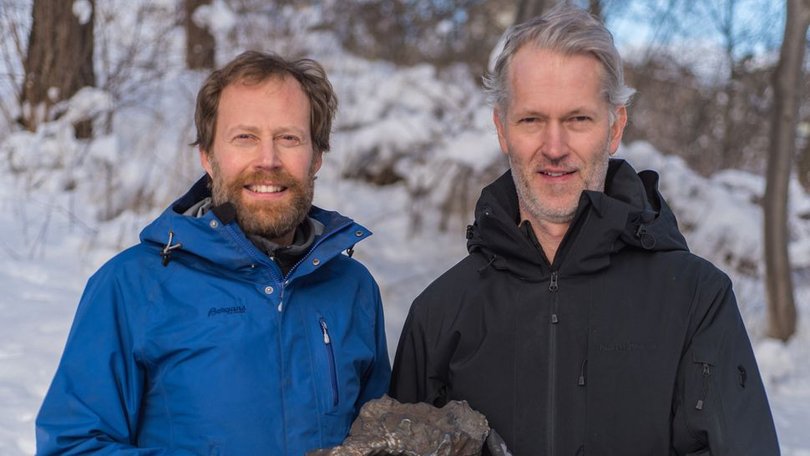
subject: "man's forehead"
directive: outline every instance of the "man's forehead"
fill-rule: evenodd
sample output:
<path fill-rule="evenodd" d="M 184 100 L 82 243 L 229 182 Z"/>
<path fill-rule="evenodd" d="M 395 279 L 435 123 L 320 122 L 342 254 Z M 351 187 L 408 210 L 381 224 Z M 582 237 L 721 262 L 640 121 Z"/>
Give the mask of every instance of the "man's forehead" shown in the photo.
<path fill-rule="evenodd" d="M 223 91 L 229 91 L 240 88 L 251 88 L 263 86 L 281 87 L 289 85 L 298 89 L 303 92 L 303 87 L 297 79 L 288 73 L 282 72 L 274 73 L 260 77 L 256 75 L 243 75 L 233 80 L 223 88 Z"/>
<path fill-rule="evenodd" d="M 510 75 L 514 76 L 517 67 L 518 70 L 535 68 L 539 66 L 560 65 L 573 61 L 588 62 L 588 65 L 594 65 L 597 70 L 602 72 L 602 63 L 592 52 L 569 52 L 562 50 L 547 47 L 543 47 L 530 43 L 526 43 L 516 51 L 511 60 L 508 70 Z"/>
<path fill-rule="evenodd" d="M 607 101 L 603 93 L 603 72 L 601 64 L 597 58 L 590 54 L 569 54 L 554 50 L 533 46 L 520 48 L 511 63 L 506 80 L 508 97 L 502 113 L 510 112 L 514 115 L 534 114 L 555 115 L 563 112 L 567 115 L 578 113 L 592 113 L 607 107 L 602 104 Z"/>
<path fill-rule="evenodd" d="M 253 104 L 264 100 L 271 99 L 275 103 L 286 105 L 293 103 L 303 103 L 307 110 L 311 109 L 309 96 L 302 85 L 294 76 L 290 75 L 275 74 L 262 79 L 254 78 L 242 78 L 234 80 L 223 88 L 218 101 L 218 114 L 229 107 L 236 112 L 241 112 L 245 103 Z"/>

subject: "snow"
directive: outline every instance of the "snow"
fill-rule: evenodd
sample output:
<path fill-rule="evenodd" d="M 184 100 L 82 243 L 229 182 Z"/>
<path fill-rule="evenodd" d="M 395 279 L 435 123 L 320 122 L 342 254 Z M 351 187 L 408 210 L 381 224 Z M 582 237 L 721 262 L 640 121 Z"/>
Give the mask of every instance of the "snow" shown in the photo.
<path fill-rule="evenodd" d="M 0 229 L 0 406 L 0 454 L 13 456 L 34 454 L 34 419 L 59 359 L 84 283 L 99 265 L 136 240 L 139 230 L 202 173 L 196 152 L 187 146 L 193 139 L 193 99 L 204 75 L 178 70 L 183 59 L 175 41 L 183 37 L 168 32 L 163 75 L 118 106 L 112 94 L 86 88 L 64 105 L 65 115 L 30 134 L 5 124 L 0 128 L 0 212 L 5 214 Z M 426 285 L 465 255 L 464 224 L 470 222 L 471 208 L 451 217 L 440 209 L 466 175 L 473 199 L 485 183 L 488 170 L 506 169 L 484 97 L 477 82 L 455 67 L 441 71 L 425 65 L 403 68 L 350 56 L 312 34 L 277 44 L 282 49 L 312 46 L 308 54 L 325 64 L 341 101 L 331 152 L 326 155 L 316 188 L 316 204 L 351 216 L 375 233 L 356 247 L 355 256 L 373 272 L 383 292 L 389 350 L 392 356 L 410 303 Z M 712 261 L 732 278 L 743 317 L 748 327 L 769 394 L 784 456 L 810 456 L 810 351 L 810 322 L 800 318 L 797 335 L 787 344 L 764 338 L 765 302 L 761 199 L 766 185 L 761 177 L 730 170 L 705 179 L 692 171 L 678 157 L 664 156 L 644 142 L 625 145 L 617 154 L 638 168 L 661 171 L 661 190 L 673 208 L 693 250 Z M 791 252 L 800 317 L 810 314 L 810 198 L 795 181 L 790 188 Z M 217 56 L 234 56 L 240 47 L 224 38 L 242 23 L 220 0 L 194 18 L 214 30 L 220 43 Z M 402 180 L 393 185 L 376 187 L 343 178 L 348 172 L 389 163 Z M 98 121 L 95 140 L 78 142 L 71 134 L 70 120 L 94 114 Z M 306 11 L 306 23 L 317 24 L 316 12 Z M 154 2 L 155 9 L 170 10 L 171 2 Z M 109 131 L 101 121 L 109 115 L 112 123 Z M 285 18 L 294 17 L 294 11 L 284 11 Z M 135 17 L 122 15 L 125 25 Z"/>
<path fill-rule="evenodd" d="M 75 0 L 72 6 L 72 12 L 77 18 L 80 24 L 84 25 L 88 23 L 88 22 L 92 16 L 92 10 L 93 6 L 89 0 Z"/>
<path fill-rule="evenodd" d="M 229 6 L 223 0 L 214 0 L 211 5 L 203 5 L 197 8 L 194 13 L 192 19 L 198 27 L 213 31 L 213 33 L 225 33 L 234 27 L 239 19 L 231 10 Z"/>

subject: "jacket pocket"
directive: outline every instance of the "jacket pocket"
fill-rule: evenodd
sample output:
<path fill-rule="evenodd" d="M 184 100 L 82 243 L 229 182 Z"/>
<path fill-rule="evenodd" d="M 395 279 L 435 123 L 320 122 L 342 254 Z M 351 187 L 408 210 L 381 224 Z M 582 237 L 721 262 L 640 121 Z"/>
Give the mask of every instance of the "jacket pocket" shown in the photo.
<path fill-rule="evenodd" d="M 728 378 L 727 365 L 721 360 L 717 354 L 707 350 L 694 352 L 693 359 L 693 394 L 691 404 L 692 412 L 692 430 L 701 436 L 700 440 L 708 440 L 706 444 L 708 448 L 727 448 L 727 437 L 723 399 L 725 386 L 721 379 Z M 698 450 L 697 455 L 704 455 Z"/>
<path fill-rule="evenodd" d="M 319 317 L 319 323 L 323 339 L 323 343 L 326 354 L 328 369 L 328 375 L 331 383 L 332 403 L 332 407 L 336 407 L 339 402 L 339 395 L 337 374 L 335 361 L 334 350 L 332 340 L 329 334 L 328 326 L 326 321 L 323 317 Z"/>
<path fill-rule="evenodd" d="M 718 382 L 721 374 L 717 355 L 711 347 L 692 347 L 689 354 L 681 362 L 676 396 L 677 402 L 673 402 L 673 410 L 675 414 L 672 418 L 672 442 L 671 455 L 697 456 L 710 456 L 710 443 L 724 440 L 723 435 L 721 393 Z"/>
<path fill-rule="evenodd" d="M 713 364 L 707 361 L 694 360 L 700 372 L 697 391 L 698 391 L 698 398 L 695 405 L 695 410 L 703 410 L 711 392 L 711 377 L 713 373 Z"/>

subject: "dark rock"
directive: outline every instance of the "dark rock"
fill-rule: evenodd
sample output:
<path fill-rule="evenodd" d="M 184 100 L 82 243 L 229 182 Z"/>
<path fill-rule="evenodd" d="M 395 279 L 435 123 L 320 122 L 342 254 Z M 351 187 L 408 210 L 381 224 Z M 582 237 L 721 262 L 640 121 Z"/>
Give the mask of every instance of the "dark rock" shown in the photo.
<path fill-rule="evenodd" d="M 466 401 L 452 401 L 440 409 L 425 403 L 413 404 L 403 404 L 387 396 L 383 396 L 364 405 L 352 426 L 348 437 L 341 446 L 309 452 L 307 456 L 378 456 L 391 455 L 414 456 L 477 456 L 481 454 L 483 444 L 490 430 L 486 418 L 481 414 L 470 408 Z"/>

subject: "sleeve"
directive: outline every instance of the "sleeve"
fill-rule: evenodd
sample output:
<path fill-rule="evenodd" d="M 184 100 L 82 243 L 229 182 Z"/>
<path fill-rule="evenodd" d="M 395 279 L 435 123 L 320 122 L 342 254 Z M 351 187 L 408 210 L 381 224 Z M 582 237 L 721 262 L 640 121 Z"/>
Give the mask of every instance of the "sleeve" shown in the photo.
<path fill-rule="evenodd" d="M 680 363 L 673 406 L 672 435 L 673 449 L 676 455 L 745 456 L 779 455 L 780 451 L 771 412 L 752 348 L 733 293 L 730 280 L 723 274 L 718 285 L 704 284 L 697 292 L 695 312 L 695 328 Z"/>
<path fill-rule="evenodd" d="M 432 363 L 429 350 L 431 346 L 427 334 L 427 329 L 421 317 L 419 299 L 412 304 L 403 327 L 395 357 L 389 395 L 401 402 L 406 403 L 426 402 L 439 407 L 445 405 L 446 400 L 445 395 L 446 385 L 440 379 L 445 377 L 432 372 L 431 367 Z M 437 347 L 434 347 L 433 354 L 437 354 Z"/>
<path fill-rule="evenodd" d="M 91 279 L 81 299 L 59 366 L 39 412 L 36 422 L 37 455 L 112 454 L 129 454 L 150 455 L 175 454 L 163 449 L 139 449 L 134 447 L 141 400 L 144 392 L 144 372 L 134 357 L 132 328 L 126 314 L 125 295 L 111 273 L 103 269 Z"/>
<path fill-rule="evenodd" d="M 383 307 L 379 289 L 375 284 L 374 288 L 375 304 L 374 330 L 375 348 L 375 358 L 366 375 L 360 392 L 355 410 L 355 416 L 358 414 L 362 405 L 370 400 L 378 398 L 385 394 L 389 386 L 391 371 L 390 361 L 388 356 Z"/>

